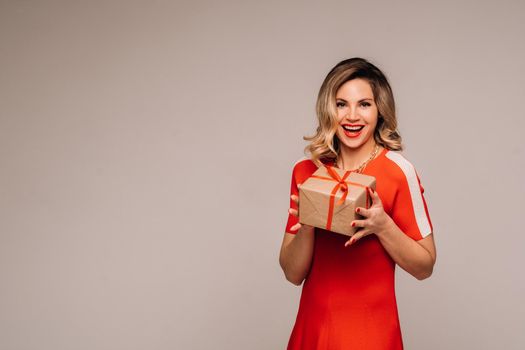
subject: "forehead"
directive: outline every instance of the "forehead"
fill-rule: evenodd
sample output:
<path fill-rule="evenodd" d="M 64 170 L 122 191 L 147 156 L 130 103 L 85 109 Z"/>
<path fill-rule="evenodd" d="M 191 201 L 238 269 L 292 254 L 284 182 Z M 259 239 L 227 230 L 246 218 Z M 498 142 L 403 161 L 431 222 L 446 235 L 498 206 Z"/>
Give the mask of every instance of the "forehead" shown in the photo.
<path fill-rule="evenodd" d="M 373 92 L 371 86 L 368 81 L 364 79 L 356 78 L 346 82 L 337 90 L 336 97 L 347 100 L 359 100 L 365 98 L 373 98 Z"/>

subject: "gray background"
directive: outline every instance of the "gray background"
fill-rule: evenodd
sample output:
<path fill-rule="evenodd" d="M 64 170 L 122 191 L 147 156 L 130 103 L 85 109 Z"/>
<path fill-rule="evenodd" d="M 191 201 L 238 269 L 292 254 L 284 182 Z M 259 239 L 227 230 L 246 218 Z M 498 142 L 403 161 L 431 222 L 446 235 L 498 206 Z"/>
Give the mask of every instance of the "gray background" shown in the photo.
<path fill-rule="evenodd" d="M 438 257 L 432 278 L 419 282 L 398 267 L 396 287 L 403 337 L 407 349 L 521 349 L 525 346 L 524 259 L 523 215 L 525 148 L 521 139 L 524 128 L 525 5 L 519 1 L 412 1 L 328 1 L 320 2 L 286 1 L 0 1 L 0 349 L 285 349 L 295 318 L 301 289 L 286 281 L 277 261 L 286 221 L 292 165 L 303 156 L 303 135 L 312 134 L 316 126 L 314 107 L 319 86 L 330 68 L 342 59 L 360 55 L 373 61 L 387 74 L 394 90 L 406 157 L 415 165 L 421 177 L 434 226 Z"/>

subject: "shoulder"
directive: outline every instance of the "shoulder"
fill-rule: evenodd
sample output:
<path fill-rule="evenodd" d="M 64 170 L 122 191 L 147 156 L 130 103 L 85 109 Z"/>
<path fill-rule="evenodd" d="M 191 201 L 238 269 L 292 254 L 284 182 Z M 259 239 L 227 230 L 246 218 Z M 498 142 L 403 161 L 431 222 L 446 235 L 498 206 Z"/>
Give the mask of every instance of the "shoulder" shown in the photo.
<path fill-rule="evenodd" d="M 398 151 L 389 150 L 385 154 L 386 161 L 388 168 L 388 174 L 393 180 L 399 184 L 406 184 L 413 189 L 417 188 L 420 184 L 419 177 L 415 167 L 411 161 L 406 158 L 403 154 Z"/>
<path fill-rule="evenodd" d="M 319 167 L 313 162 L 311 158 L 307 157 L 301 157 L 300 159 L 296 160 L 293 166 L 292 175 L 295 179 L 298 184 L 302 183 L 314 173 Z"/>
<path fill-rule="evenodd" d="M 402 171 L 405 172 L 411 169 L 415 168 L 411 161 L 408 160 L 401 152 L 397 151 L 388 150 L 385 154 L 385 156 L 388 160 L 388 164 L 392 167 L 397 168 Z"/>
<path fill-rule="evenodd" d="M 313 163 L 311 159 L 305 156 L 303 156 L 294 162 L 293 167 L 294 170 L 299 167 L 301 167 L 310 162 Z"/>

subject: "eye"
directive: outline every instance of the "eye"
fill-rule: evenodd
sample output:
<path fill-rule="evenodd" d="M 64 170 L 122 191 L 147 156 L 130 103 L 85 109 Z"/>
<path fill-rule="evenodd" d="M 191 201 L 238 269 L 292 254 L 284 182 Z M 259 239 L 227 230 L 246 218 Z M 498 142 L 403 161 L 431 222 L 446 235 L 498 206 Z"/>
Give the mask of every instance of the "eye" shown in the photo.
<path fill-rule="evenodd" d="M 345 103 L 340 101 L 336 103 L 336 106 L 339 107 L 344 107 L 345 105 Z"/>
<path fill-rule="evenodd" d="M 363 107 L 368 107 L 372 105 L 370 103 L 365 101 L 366 102 L 362 102 L 361 105 Z"/>

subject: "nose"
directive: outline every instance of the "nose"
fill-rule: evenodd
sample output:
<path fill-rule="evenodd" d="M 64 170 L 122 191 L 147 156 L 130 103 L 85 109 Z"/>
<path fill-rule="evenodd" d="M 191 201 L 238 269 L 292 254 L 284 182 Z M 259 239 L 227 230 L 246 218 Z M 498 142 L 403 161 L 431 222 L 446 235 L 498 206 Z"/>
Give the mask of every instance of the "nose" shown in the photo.
<path fill-rule="evenodd" d="M 348 112 L 345 116 L 346 119 L 350 122 L 354 122 L 358 120 L 359 120 L 359 116 L 357 112 L 357 108 L 355 106 L 351 106 L 348 111 Z"/>

